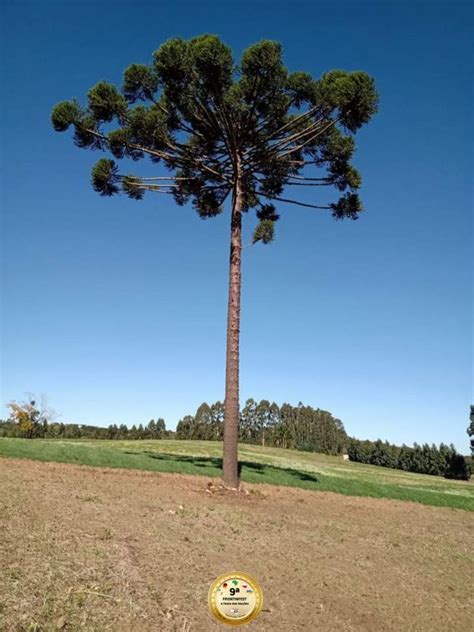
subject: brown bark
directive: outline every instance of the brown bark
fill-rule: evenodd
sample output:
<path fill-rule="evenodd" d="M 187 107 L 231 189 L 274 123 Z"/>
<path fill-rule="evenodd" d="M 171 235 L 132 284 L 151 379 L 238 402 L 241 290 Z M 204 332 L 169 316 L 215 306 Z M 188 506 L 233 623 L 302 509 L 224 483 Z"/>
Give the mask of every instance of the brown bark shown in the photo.
<path fill-rule="evenodd" d="M 231 217 L 228 309 L 227 322 L 226 359 L 224 440 L 223 463 L 223 481 L 226 488 L 239 489 L 238 460 L 239 407 L 239 359 L 240 325 L 241 272 L 242 226 L 242 189 L 240 175 L 240 158 L 237 157 L 235 185 L 233 195 Z"/>

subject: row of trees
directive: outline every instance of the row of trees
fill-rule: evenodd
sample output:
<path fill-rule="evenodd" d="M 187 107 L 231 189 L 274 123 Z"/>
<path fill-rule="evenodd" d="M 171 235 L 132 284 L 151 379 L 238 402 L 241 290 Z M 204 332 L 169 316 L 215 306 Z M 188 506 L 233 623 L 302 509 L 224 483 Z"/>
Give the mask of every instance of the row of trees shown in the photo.
<path fill-rule="evenodd" d="M 50 423 L 46 420 L 26 426 L 11 419 L 4 421 L 0 420 L 0 437 L 36 438 L 93 439 L 146 439 L 150 440 L 168 438 L 175 434 L 171 431 L 166 430 L 165 421 L 160 418 L 156 421 L 152 419 L 147 425 L 134 425 L 130 428 L 123 424 L 112 424 L 107 427 L 100 427 L 91 425 L 60 423 Z"/>
<path fill-rule="evenodd" d="M 301 404 L 295 407 L 285 403 L 281 407 L 264 399 L 259 402 L 249 398 L 240 412 L 239 435 L 239 442 L 333 454 L 342 454 L 347 443 L 347 436 L 341 421 L 333 417 L 329 412 Z M 211 405 L 204 403 L 198 408 L 194 416 L 189 415 L 180 420 L 176 429 L 177 439 L 222 440 L 224 431 L 224 404 L 219 401 Z"/>
<path fill-rule="evenodd" d="M 350 460 L 373 465 L 398 469 L 411 472 L 442 476 L 446 478 L 466 480 L 470 479 L 470 465 L 462 454 L 458 453 L 453 445 L 448 446 L 442 443 L 438 447 L 434 444 L 430 445 L 426 444 L 420 445 L 415 443 L 413 447 L 392 445 L 387 442 L 351 439 L 348 443 L 347 449 Z"/>
<path fill-rule="evenodd" d="M 21 403 L 11 402 L 8 406 L 10 410 L 9 420 L 4 421 L 0 420 L 0 437 L 37 438 L 55 438 L 76 439 L 80 438 L 99 439 L 161 439 L 173 436 L 173 432 L 167 431 L 164 419 L 160 418 L 156 420 L 152 419 L 147 425 L 139 424 L 129 428 L 124 424 L 112 424 L 107 427 L 100 427 L 92 425 L 65 423 L 60 423 L 52 421 L 54 414 L 43 401 L 38 403 L 35 399 L 30 398 L 25 402 Z"/>

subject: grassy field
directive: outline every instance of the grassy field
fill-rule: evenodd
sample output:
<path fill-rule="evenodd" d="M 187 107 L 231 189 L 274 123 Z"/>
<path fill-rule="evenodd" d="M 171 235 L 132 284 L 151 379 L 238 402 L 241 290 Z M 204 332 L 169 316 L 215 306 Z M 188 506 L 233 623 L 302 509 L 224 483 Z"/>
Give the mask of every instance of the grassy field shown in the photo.
<path fill-rule="evenodd" d="M 351 496 L 363 496 L 413 501 L 432 506 L 449 507 L 474 511 L 474 483 L 461 481 L 449 481 L 439 477 L 408 473 L 396 470 L 343 461 L 340 457 L 247 445 L 240 445 L 240 456 L 242 481 L 249 483 L 264 483 L 339 493 Z M 217 442 L 187 441 L 94 441 L 60 440 L 30 440 L 1 438 L 0 443 L 0 456 L 105 467 L 200 475 L 211 477 L 220 477 L 222 444 Z"/>

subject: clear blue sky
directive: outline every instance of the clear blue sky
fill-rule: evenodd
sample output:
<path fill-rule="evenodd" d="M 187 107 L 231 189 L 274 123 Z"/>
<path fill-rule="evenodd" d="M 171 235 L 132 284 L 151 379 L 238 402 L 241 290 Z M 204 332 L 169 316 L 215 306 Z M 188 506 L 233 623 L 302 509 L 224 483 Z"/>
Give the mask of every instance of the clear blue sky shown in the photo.
<path fill-rule="evenodd" d="M 101 78 L 120 83 L 123 70 L 132 62 L 149 62 L 152 52 L 168 37 L 215 33 L 231 46 L 237 59 L 245 47 L 263 38 L 281 40 L 290 71 L 305 70 L 316 76 L 332 68 L 361 69 L 375 76 L 381 100 L 379 115 L 358 135 L 356 164 L 365 178 L 361 194 L 367 210 L 357 222 L 336 222 L 319 211 L 283 205 L 275 244 L 244 250 L 241 368 L 241 402 L 250 397 L 322 407 L 342 419 L 349 433 L 362 438 L 383 438 L 397 443 L 450 441 L 467 454 L 468 409 L 471 402 L 471 252 L 472 90 L 472 16 L 467 2 L 189 2 L 16 2 L 3 1 L 3 165 L 1 177 L 4 213 L 3 368 L 1 403 L 22 398 L 26 392 L 45 393 L 63 421 L 97 424 L 145 422 L 162 415 L 171 429 L 183 415 L 194 412 L 199 403 L 223 398 L 229 213 L 204 222 L 189 208 L 175 207 L 171 199 L 150 194 L 144 201 L 99 197 L 89 185 L 90 169 L 100 155 L 75 148 L 68 134 L 56 134 L 48 122 L 52 106 L 60 100 L 80 97 Z"/>

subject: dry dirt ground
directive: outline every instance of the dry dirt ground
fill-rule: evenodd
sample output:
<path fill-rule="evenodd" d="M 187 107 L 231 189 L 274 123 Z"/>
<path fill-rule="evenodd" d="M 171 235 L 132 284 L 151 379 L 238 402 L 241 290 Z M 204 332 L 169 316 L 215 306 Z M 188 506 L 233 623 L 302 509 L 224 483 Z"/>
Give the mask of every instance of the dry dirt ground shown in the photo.
<path fill-rule="evenodd" d="M 207 591 L 215 577 L 229 570 L 245 571 L 258 578 L 264 592 L 263 612 L 246 629 L 265 632 L 320 631 L 457 631 L 471 628 L 473 563 L 472 554 L 474 515 L 464 511 L 400 502 L 268 486 L 246 486 L 247 493 L 237 494 L 208 489 L 206 478 L 5 459 L 0 459 L 0 630 L 5 631 L 30 631 L 209 632 L 226 629 L 207 613 Z"/>

